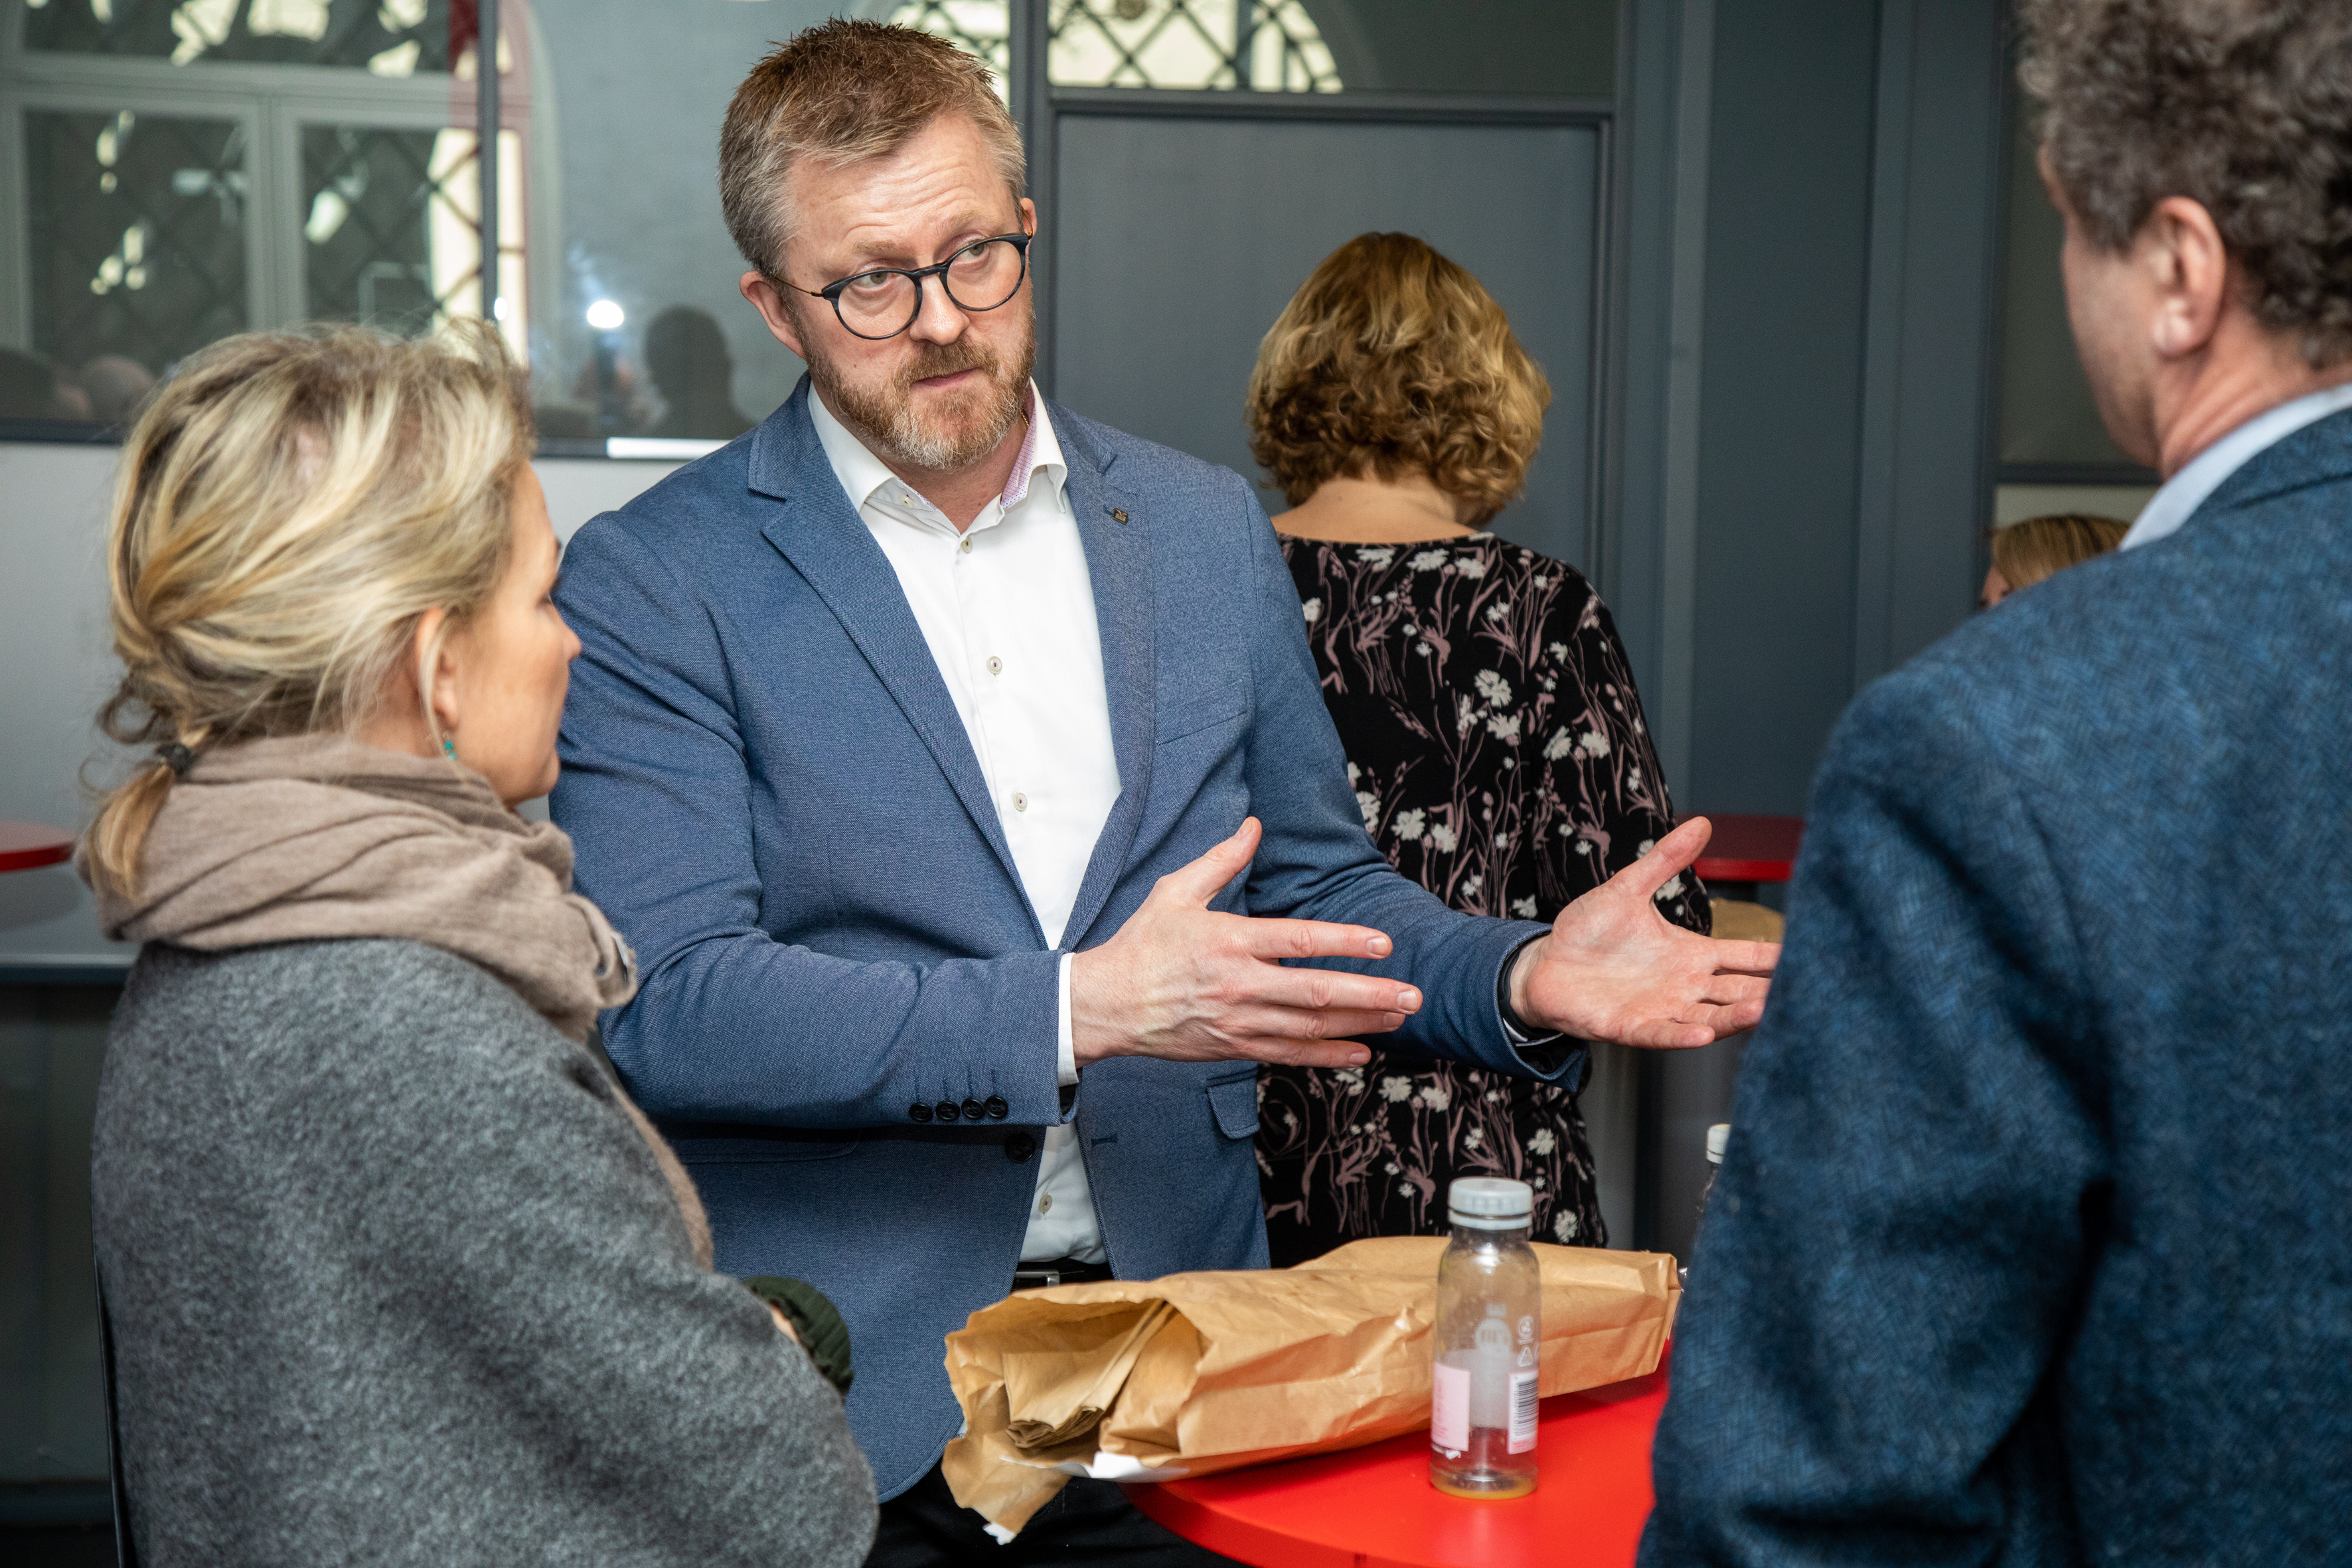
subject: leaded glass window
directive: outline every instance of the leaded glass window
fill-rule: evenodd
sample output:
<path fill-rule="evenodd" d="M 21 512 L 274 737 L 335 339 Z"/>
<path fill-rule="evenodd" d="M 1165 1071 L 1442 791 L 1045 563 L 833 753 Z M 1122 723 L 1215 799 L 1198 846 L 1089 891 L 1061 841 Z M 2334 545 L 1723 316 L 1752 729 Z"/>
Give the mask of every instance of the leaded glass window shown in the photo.
<path fill-rule="evenodd" d="M 308 312 L 313 319 L 357 321 L 410 335 L 429 331 L 453 317 L 482 314 L 477 138 L 471 131 L 311 125 L 302 134 L 305 280 Z M 501 316 L 520 325 L 528 316 L 522 262 L 521 204 L 504 194 L 500 203 Z M 501 193 L 520 190 L 520 138 L 501 132 Z"/>
<path fill-rule="evenodd" d="M 1333 92 L 1342 89 L 1340 74 L 1317 25 L 1300 0 L 1055 0 L 1049 12 L 1049 75 L 1057 85 Z M 1007 67 L 1009 22 L 1005 0 L 909 0 L 893 12 L 892 21 L 940 34 L 989 62 L 1003 79 Z"/>
<path fill-rule="evenodd" d="M 246 129 L 243 121 L 154 116 L 124 109 L 110 113 L 26 111 L 25 132 L 33 348 L 59 365 L 80 366 L 107 354 L 126 356 L 153 368 L 248 324 L 246 227 L 249 197 Z"/>
<path fill-rule="evenodd" d="M 200 60 L 257 62 L 353 68 L 393 78 L 449 70 L 452 18 L 449 0 L 26 0 L 25 45 L 28 51 L 160 58 L 182 66 Z M 459 0 L 461 30 L 470 30 L 471 4 Z"/>

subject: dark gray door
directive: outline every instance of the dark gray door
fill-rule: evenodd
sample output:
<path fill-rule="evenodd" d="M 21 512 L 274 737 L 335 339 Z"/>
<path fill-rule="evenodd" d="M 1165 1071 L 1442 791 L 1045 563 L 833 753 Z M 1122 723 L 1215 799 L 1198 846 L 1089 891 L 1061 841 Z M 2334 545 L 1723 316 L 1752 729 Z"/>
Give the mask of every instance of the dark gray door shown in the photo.
<path fill-rule="evenodd" d="M 1262 335 L 1318 261 L 1349 237 L 1372 229 L 1412 232 L 1471 270 L 1496 297 L 1553 386 L 1544 445 L 1523 500 L 1496 523 L 1506 536 L 1590 569 L 1594 525 L 1595 333 L 1602 271 L 1607 124 L 1601 117 L 1568 109 L 1518 114 L 1474 101 L 1456 109 L 1342 97 L 1112 91 L 1055 94 L 1049 199 L 1053 202 L 1041 377 L 1058 400 L 1089 416 L 1265 480 L 1249 458 L 1243 419 L 1244 393 Z M 1279 492 L 1265 489 L 1268 511 L 1282 510 Z"/>

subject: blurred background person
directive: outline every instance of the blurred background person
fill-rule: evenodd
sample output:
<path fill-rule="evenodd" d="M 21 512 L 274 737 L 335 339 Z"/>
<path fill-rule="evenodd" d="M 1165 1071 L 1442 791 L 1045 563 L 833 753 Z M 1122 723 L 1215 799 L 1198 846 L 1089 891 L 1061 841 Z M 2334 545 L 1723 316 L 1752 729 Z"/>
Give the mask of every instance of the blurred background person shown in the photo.
<path fill-rule="evenodd" d="M 1548 921 L 1663 838 L 1675 820 L 1625 654 L 1605 605 L 1576 569 L 1482 531 L 1518 492 L 1539 443 L 1549 384 L 1515 339 L 1503 310 L 1467 271 L 1408 234 L 1363 234 L 1320 263 L 1265 337 L 1246 398 L 1252 452 L 1292 505 L 1273 521 L 1299 595 L 1323 694 L 1341 742 L 1368 831 L 1399 870 L 1464 912 Z M 1606 1243 L 1578 1085 L 1538 1083 L 1460 1066 L 1376 1056 L 1361 1068 L 1263 1068 L 1258 1148 L 1272 1263 L 1288 1267 L 1363 1236 L 1444 1233 L 1446 1185 L 1458 1175 L 1509 1175 L 1535 1188 L 1538 1238 L 1587 1246 Z M 1708 904 L 1694 875 L 1669 880 L 1658 900 L 1666 918 L 1701 934 L 1710 931 Z"/>
<path fill-rule="evenodd" d="M 650 437 L 729 440 L 751 428 L 755 422 L 737 409 L 730 399 L 734 366 L 722 329 L 710 312 L 690 305 L 672 305 L 655 317 L 646 329 L 642 351 L 647 374 L 666 406 L 662 418 L 646 432 Z"/>
<path fill-rule="evenodd" d="M 22 350 L 0 347 L 0 418 L 39 420 L 85 420 L 90 417 L 89 403 L 84 393 L 43 356 Z"/>
<path fill-rule="evenodd" d="M 708 1222 L 686 1173 L 587 1046 L 596 1012 L 635 994 L 635 958 L 595 906 L 572 891 L 570 840 L 510 808 L 548 790 L 574 638 L 551 602 L 559 549 L 529 457 L 533 438 L 522 382 L 488 327 L 464 351 L 352 329 L 226 339 L 194 357 L 154 400 L 126 444 L 110 540 L 114 640 L 126 672 L 103 717 L 111 734 L 157 750 L 102 805 L 81 854 L 107 933 L 144 942 L 111 1024 L 93 1140 L 94 1219 L 131 1538 L 145 1564 L 377 1558 L 418 1561 L 857 1563 L 874 1533 L 874 1483 L 844 1419 L 847 1344 L 824 1300 L 789 1281 L 739 1282 L 711 1271 Z"/>
<path fill-rule="evenodd" d="M 105 425 L 126 426 L 135 418 L 142 400 L 155 386 L 155 375 L 142 363 L 122 354 L 102 354 L 84 363 L 77 379 L 89 402 L 90 418 Z"/>
<path fill-rule="evenodd" d="M 2010 595 L 2044 580 L 2059 571 L 2118 547 L 2130 525 L 2116 519 L 2083 514 L 2053 514 L 2021 521 L 1993 531 L 1990 541 L 1991 560 L 1979 597 L 1979 608 L 1990 608 Z"/>

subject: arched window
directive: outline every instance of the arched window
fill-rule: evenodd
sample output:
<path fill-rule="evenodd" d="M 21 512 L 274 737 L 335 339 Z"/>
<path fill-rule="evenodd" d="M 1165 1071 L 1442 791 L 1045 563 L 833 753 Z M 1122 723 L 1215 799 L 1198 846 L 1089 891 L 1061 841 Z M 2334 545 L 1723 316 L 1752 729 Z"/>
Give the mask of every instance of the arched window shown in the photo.
<path fill-rule="evenodd" d="M 1264 91 L 1338 92 L 1344 87 L 1331 50 L 1301 0 L 1055 0 L 1050 12 L 1049 74 L 1052 81 L 1064 86 L 1176 89 L 1246 89 Z M 887 10 L 888 20 L 940 34 L 993 65 L 1002 79 L 1008 63 L 1009 9 L 1003 0 L 908 0 Z"/>

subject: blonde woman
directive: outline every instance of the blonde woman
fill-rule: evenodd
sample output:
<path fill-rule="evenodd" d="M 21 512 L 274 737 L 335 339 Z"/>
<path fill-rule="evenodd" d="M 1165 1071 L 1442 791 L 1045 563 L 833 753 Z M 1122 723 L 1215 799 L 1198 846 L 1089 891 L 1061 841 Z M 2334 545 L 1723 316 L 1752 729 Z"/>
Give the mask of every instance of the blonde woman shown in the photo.
<path fill-rule="evenodd" d="M 738 1282 L 710 1271 L 709 1233 L 691 1184 L 584 1044 L 597 1012 L 633 994 L 635 959 L 595 907 L 572 892 L 569 840 L 510 809 L 550 787 L 573 638 L 549 600 L 559 552 L 536 478 L 522 384 L 487 330 L 444 345 L 345 330 L 229 339 L 191 360 L 159 394 L 127 441 L 110 534 L 113 636 L 126 671 L 105 721 L 154 754 L 103 804 L 80 857 L 108 931 L 144 942 L 111 1027 L 94 1137 L 94 1208 L 131 1534 L 142 1563 L 386 1561 L 856 1564 L 872 1538 L 875 1491 L 843 1418 L 847 1346 L 823 1300 L 784 1281 Z"/>
<path fill-rule="evenodd" d="M 1993 531 L 1990 542 L 1990 563 L 1980 594 L 1979 608 L 1990 608 L 2012 594 L 2044 580 L 2062 570 L 2117 548 L 2130 527 L 2119 520 L 2086 514 L 2054 514 L 2024 520 Z"/>
<path fill-rule="evenodd" d="M 1265 338 L 1247 395 L 1252 449 L 1292 504 L 1273 520 L 1302 602 L 1311 649 L 1369 832 L 1400 870 L 1460 910 L 1549 921 L 1670 832 L 1675 817 L 1622 647 L 1599 595 L 1573 567 L 1500 540 L 1482 526 L 1517 495 L 1539 442 L 1549 385 L 1513 336 L 1503 310 L 1468 272 L 1410 235 L 1369 233 L 1335 250 L 1307 280 Z M 1446 1186 L 1455 1175 L 1500 1174 L 1530 1182 L 1542 1240 L 1606 1244 L 1577 1084 L 1542 1084 L 1467 1068 L 1375 1057 L 1368 1068 L 1343 1070 L 1264 1068 L 1258 1150 L 1273 1263 L 1287 1266 L 1362 1236 L 1443 1232 Z M 1659 895 L 1665 918 L 1704 934 L 1709 908 L 1694 877 L 1678 875 Z"/>

